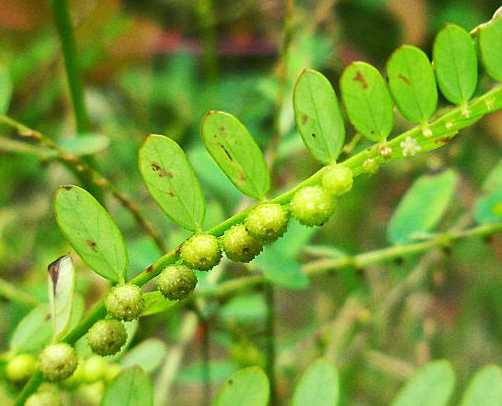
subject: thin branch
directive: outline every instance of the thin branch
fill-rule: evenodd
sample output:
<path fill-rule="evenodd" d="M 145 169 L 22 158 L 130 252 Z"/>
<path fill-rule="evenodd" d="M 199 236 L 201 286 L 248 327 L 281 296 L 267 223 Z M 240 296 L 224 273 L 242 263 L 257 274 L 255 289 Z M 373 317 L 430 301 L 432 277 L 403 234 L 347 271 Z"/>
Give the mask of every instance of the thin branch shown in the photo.
<path fill-rule="evenodd" d="M 89 123 L 88 114 L 84 98 L 84 94 L 80 67 L 78 62 L 76 44 L 67 0 L 52 0 L 53 15 L 61 44 L 67 78 L 75 117 L 77 132 L 82 133 L 89 131 Z"/>
<path fill-rule="evenodd" d="M 140 212 L 137 206 L 126 194 L 122 192 L 98 171 L 87 164 L 79 157 L 63 149 L 55 142 L 51 139 L 21 123 L 7 116 L 0 114 L 0 121 L 9 126 L 17 130 L 19 135 L 23 138 L 33 140 L 42 146 L 55 152 L 55 158 L 73 171 L 81 175 L 104 192 L 108 192 L 118 200 L 133 216 L 137 223 L 152 239 L 161 252 L 165 252 L 167 249 L 160 235 L 143 216 Z"/>

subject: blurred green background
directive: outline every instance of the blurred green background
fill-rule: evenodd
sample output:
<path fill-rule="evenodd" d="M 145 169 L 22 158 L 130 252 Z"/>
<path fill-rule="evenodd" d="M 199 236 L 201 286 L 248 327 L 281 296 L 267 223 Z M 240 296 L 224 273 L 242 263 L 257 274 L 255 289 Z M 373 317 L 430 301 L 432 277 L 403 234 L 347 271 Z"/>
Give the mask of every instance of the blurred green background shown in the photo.
<path fill-rule="evenodd" d="M 99 141 L 90 147 L 97 167 L 119 188 L 129 194 L 172 249 L 188 235 L 164 217 L 147 193 L 137 170 L 137 150 L 148 133 L 165 134 L 179 142 L 187 153 L 201 181 L 208 204 L 207 226 L 215 225 L 248 203 L 223 175 L 204 150 L 199 133 L 200 120 L 208 110 L 225 110 L 237 116 L 249 129 L 263 150 L 268 148 L 278 127 L 283 136 L 278 151 L 277 169 L 273 182 L 276 193 L 295 184 L 319 168 L 305 149 L 294 126 L 291 98 L 292 84 L 304 66 L 322 71 L 336 85 L 343 68 L 353 60 L 369 61 L 383 71 L 388 56 L 402 43 L 415 44 L 429 53 L 434 36 L 445 23 L 455 23 L 469 30 L 489 19 L 500 4 L 496 1 L 352 0 L 296 1 L 292 19 L 291 42 L 287 59 L 284 101 L 277 106 L 285 4 L 277 0 L 196 1 L 166 0 L 149 1 L 91 0 L 70 2 L 93 134 L 100 134 Z M 495 235 L 490 241 L 472 240 L 460 242 L 431 266 L 423 282 L 406 293 L 385 320 L 366 328 L 380 302 L 413 268 L 420 258 L 358 270 L 350 269 L 315 278 L 307 290 L 278 289 L 276 297 L 278 394 L 286 400 L 301 371 L 317 356 L 327 352 L 342 370 L 343 406 L 387 405 L 401 383 L 429 359 L 446 358 L 454 364 L 462 386 L 479 366 L 502 360 L 502 239 Z M 444 226 L 452 225 L 461 214 L 470 211 L 487 174 L 500 158 L 502 145 L 502 114 L 493 114 L 467 130 L 451 144 L 435 152 L 381 169 L 377 176 L 357 179 L 353 192 L 340 199 L 339 210 L 330 222 L 318 230 L 300 229 L 297 258 L 304 263 L 312 259 L 312 252 L 301 248 L 307 244 L 358 253 L 386 246 L 385 227 L 401 196 L 417 176 L 448 166 L 461 173 L 458 195 L 449 210 Z M 51 204 L 55 190 L 63 183 L 80 183 L 69 170 L 36 149 L 27 151 L 9 127 L 0 126 L 0 276 L 42 302 L 46 301 L 46 266 L 55 259 L 71 250 L 54 222 Z M 9 70 L 15 89 L 8 115 L 70 148 L 76 135 L 59 43 L 47 0 L 0 0 L 0 62 Z M 262 294 L 251 291 L 217 305 L 212 313 L 211 354 L 215 386 L 238 366 L 264 364 L 264 321 L 267 310 Z M 131 277 L 157 259 L 161 253 L 116 200 L 109 198 L 105 203 L 125 235 L 131 259 Z M 175 381 L 173 405 L 195 405 L 201 398 L 199 336 L 195 335 Z M 176 310 L 142 319 L 134 343 L 153 336 L 167 342 L 167 352 L 176 340 L 182 311 Z M 4 299 L 0 303 L 0 352 L 6 351 L 12 331 L 31 306 Z M 108 285 L 75 257 L 78 268 L 78 290 L 89 307 L 107 291 Z M 248 272 L 239 266 L 229 266 L 225 279 Z M 7 398 L 18 389 L 3 381 L 0 387 Z M 96 404 L 92 397 L 81 396 L 76 404 Z M 399 118 L 394 133 L 410 126 Z"/>

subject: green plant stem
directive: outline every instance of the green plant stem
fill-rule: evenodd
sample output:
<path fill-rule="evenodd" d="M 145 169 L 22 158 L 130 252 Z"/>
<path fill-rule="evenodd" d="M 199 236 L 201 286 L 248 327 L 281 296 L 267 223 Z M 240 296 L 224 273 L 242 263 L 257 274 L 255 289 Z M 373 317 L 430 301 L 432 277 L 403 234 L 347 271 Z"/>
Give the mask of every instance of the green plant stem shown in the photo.
<path fill-rule="evenodd" d="M 276 377 L 275 373 L 276 355 L 275 325 L 275 290 L 272 284 L 266 284 L 265 289 L 265 293 L 268 312 L 266 322 L 267 357 L 266 368 L 270 383 L 270 405 L 273 406 L 277 404 L 276 391 Z"/>
<path fill-rule="evenodd" d="M 44 377 L 40 371 L 36 371 L 30 378 L 21 391 L 14 402 L 13 406 L 23 406 L 30 395 L 37 391 L 37 390 L 44 381 Z"/>
<path fill-rule="evenodd" d="M 2 278 L 0 278 L 0 297 L 3 297 L 13 302 L 21 303 L 31 305 L 36 305 L 40 303 L 37 300 L 27 293 L 21 290 L 14 285 L 8 282 Z"/>
<path fill-rule="evenodd" d="M 213 0 L 197 0 L 195 5 L 197 13 L 198 13 L 203 36 L 202 40 L 203 46 L 203 61 L 205 77 L 208 84 L 216 84 L 218 77 L 218 61 L 217 57 L 218 53 L 218 49 L 214 9 Z"/>
<path fill-rule="evenodd" d="M 472 124 L 484 115 L 491 113 L 502 108 L 502 87 L 498 85 L 487 93 L 471 101 L 468 106 L 470 117 L 466 118 L 464 114 L 465 109 L 461 107 L 455 107 L 428 125 L 432 135 L 424 136 L 422 127 L 417 126 L 401 134 L 388 142 L 388 146 L 392 148 L 394 152 L 390 159 L 384 160 L 379 154 L 379 145 L 372 146 L 348 159 L 340 164 L 350 168 L 355 176 L 364 173 L 363 164 L 367 159 L 374 159 L 378 162 L 384 164 L 404 158 L 399 144 L 407 137 L 413 137 L 422 148 L 422 152 L 434 150 L 444 145 L 457 135 L 459 130 Z M 406 249 L 410 250 L 409 246 L 388 248 L 391 250 L 402 250 L 398 252 L 392 251 L 386 255 L 376 252 L 369 253 L 354 257 L 349 262 L 347 258 L 328 260 L 324 263 L 308 264 L 303 268 L 307 274 L 314 275 L 336 269 L 354 265 L 358 263 L 354 258 L 358 259 L 361 264 L 381 261 L 397 256 L 406 256 Z M 179 247 L 167 253 L 138 275 L 130 282 L 141 286 L 155 277 L 167 266 L 179 260 Z M 215 292 L 206 292 L 204 296 L 220 296 L 224 293 L 229 294 L 254 285 L 264 283 L 265 279 L 261 276 L 243 277 L 240 282 L 231 281 L 221 284 Z M 271 200 L 276 203 L 287 204 L 298 190 L 305 186 L 318 183 L 325 168 L 321 169 L 308 178 L 291 189 Z M 450 236 L 451 241 L 466 237 L 488 235 L 502 231 L 502 222 L 497 224 L 481 226 L 464 232 L 458 232 Z M 253 207 L 249 207 L 206 232 L 220 237 L 230 226 L 242 222 Z M 86 317 L 85 323 L 80 323 L 67 335 L 78 339 L 85 334 L 90 325 L 89 317 L 95 322 L 102 316 L 98 313 Z M 426 244 L 431 244 L 434 239 L 421 243 L 423 247 L 414 252 L 420 252 L 429 248 Z M 434 246 L 444 245 L 444 240 L 438 241 L 436 237 Z M 229 293 L 226 283 L 232 283 L 232 289 Z"/>
<path fill-rule="evenodd" d="M 32 129 L 25 125 L 16 121 L 10 117 L 0 114 L 0 122 L 1 122 L 17 130 L 19 135 L 24 139 L 32 140 L 38 143 L 43 147 L 55 153 L 54 157 L 66 166 L 70 170 L 80 176 L 79 177 L 90 183 L 104 192 L 108 192 L 118 200 L 131 214 L 137 223 L 154 242 L 161 252 L 165 252 L 167 249 L 161 236 L 141 214 L 136 204 L 125 194 L 117 188 L 97 170 L 90 166 L 79 157 L 61 148 L 56 142 L 37 131 Z"/>
<path fill-rule="evenodd" d="M 210 339 L 211 335 L 210 328 L 210 324 L 208 320 L 204 317 L 200 317 L 199 319 L 201 327 L 201 351 L 203 363 L 203 393 L 202 406 L 209 406 L 211 401 L 211 387 L 210 364 Z"/>
<path fill-rule="evenodd" d="M 53 15 L 59 38 L 61 45 L 66 73 L 75 117 L 77 132 L 82 133 L 90 131 L 88 115 L 84 98 L 84 94 L 80 67 L 78 62 L 76 44 L 70 13 L 67 0 L 52 0 L 52 7 Z"/>

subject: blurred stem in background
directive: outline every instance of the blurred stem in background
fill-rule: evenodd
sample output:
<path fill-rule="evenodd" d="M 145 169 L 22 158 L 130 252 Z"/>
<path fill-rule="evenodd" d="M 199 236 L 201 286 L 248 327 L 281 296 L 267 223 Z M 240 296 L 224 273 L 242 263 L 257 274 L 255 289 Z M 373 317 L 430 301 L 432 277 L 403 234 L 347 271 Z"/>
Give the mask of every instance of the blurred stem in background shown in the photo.
<path fill-rule="evenodd" d="M 218 47 L 216 27 L 216 22 L 214 10 L 213 0 L 197 0 L 195 4 L 195 8 L 200 20 L 200 25 L 202 29 L 202 34 L 203 54 L 202 59 L 204 70 L 204 76 L 207 84 L 216 85 L 218 78 Z"/>
<path fill-rule="evenodd" d="M 80 179 L 84 180 L 86 185 L 92 185 L 92 190 L 97 189 L 100 195 L 104 192 L 109 192 L 130 212 L 137 223 L 153 241 L 160 251 L 164 253 L 167 249 L 160 235 L 143 216 L 140 212 L 137 206 L 129 197 L 114 186 L 113 183 L 106 178 L 98 171 L 81 158 L 61 148 L 56 142 L 37 131 L 7 116 L 0 114 L 0 122 L 5 124 L 17 130 L 17 134 L 25 140 L 34 140 L 43 147 L 47 148 L 56 153 L 55 158 L 61 162 Z"/>
<path fill-rule="evenodd" d="M 66 74 L 68 82 L 75 118 L 77 133 L 84 133 L 90 130 L 88 114 L 85 102 L 81 72 L 77 57 L 76 43 L 71 20 L 70 11 L 68 5 L 67 0 L 52 0 L 53 12 L 54 19 L 62 49 L 63 56 Z"/>

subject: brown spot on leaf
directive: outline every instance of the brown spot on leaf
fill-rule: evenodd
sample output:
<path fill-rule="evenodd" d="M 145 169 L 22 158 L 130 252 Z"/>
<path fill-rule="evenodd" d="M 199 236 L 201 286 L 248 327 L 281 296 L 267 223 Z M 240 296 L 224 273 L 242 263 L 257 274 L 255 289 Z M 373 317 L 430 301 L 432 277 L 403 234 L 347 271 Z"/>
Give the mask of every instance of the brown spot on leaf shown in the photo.
<path fill-rule="evenodd" d="M 169 178 L 173 178 L 173 174 L 170 170 L 169 172 L 168 170 L 167 175 Z"/>
<path fill-rule="evenodd" d="M 401 74 L 399 74 L 398 77 L 400 79 L 406 84 L 409 85 L 411 84 L 411 82 L 409 78 Z"/>
<path fill-rule="evenodd" d="M 160 166 L 160 165 L 156 163 L 152 163 L 151 166 L 152 170 L 158 174 L 160 176 L 158 177 L 163 177 L 167 176 L 167 174 L 164 168 Z"/>
<path fill-rule="evenodd" d="M 153 266 L 151 265 L 144 271 L 147 273 L 151 272 L 153 270 Z"/>
<path fill-rule="evenodd" d="M 48 265 L 48 272 L 50 276 L 52 283 L 53 292 L 55 295 L 56 289 L 56 288 L 59 276 L 59 271 L 61 260 L 66 257 L 68 256 L 66 255 L 60 257 Z"/>
<path fill-rule="evenodd" d="M 301 119 L 302 124 L 306 124 L 308 122 L 309 118 L 307 115 L 303 115 L 302 114 Z"/>
<path fill-rule="evenodd" d="M 71 185 L 63 185 L 62 188 L 66 190 L 70 190 L 74 187 Z"/>
<path fill-rule="evenodd" d="M 175 195 L 174 191 L 171 189 L 169 189 L 167 193 L 168 193 L 169 196 L 174 197 Z"/>
<path fill-rule="evenodd" d="M 357 71 L 355 76 L 353 78 L 354 81 L 358 82 L 362 85 L 363 89 L 367 89 L 368 87 L 368 85 L 364 77 L 360 71 Z"/>
<path fill-rule="evenodd" d="M 316 138 L 316 134 L 314 133 L 313 133 L 310 135 L 314 138 Z"/>
<path fill-rule="evenodd" d="M 96 242 L 95 242 L 91 240 L 86 240 L 86 244 L 95 252 L 97 252 L 97 246 Z"/>
<path fill-rule="evenodd" d="M 228 151 L 223 144 L 219 143 L 221 144 L 219 144 L 229 159 L 229 160 L 233 162 L 233 158 L 232 157 Z"/>

